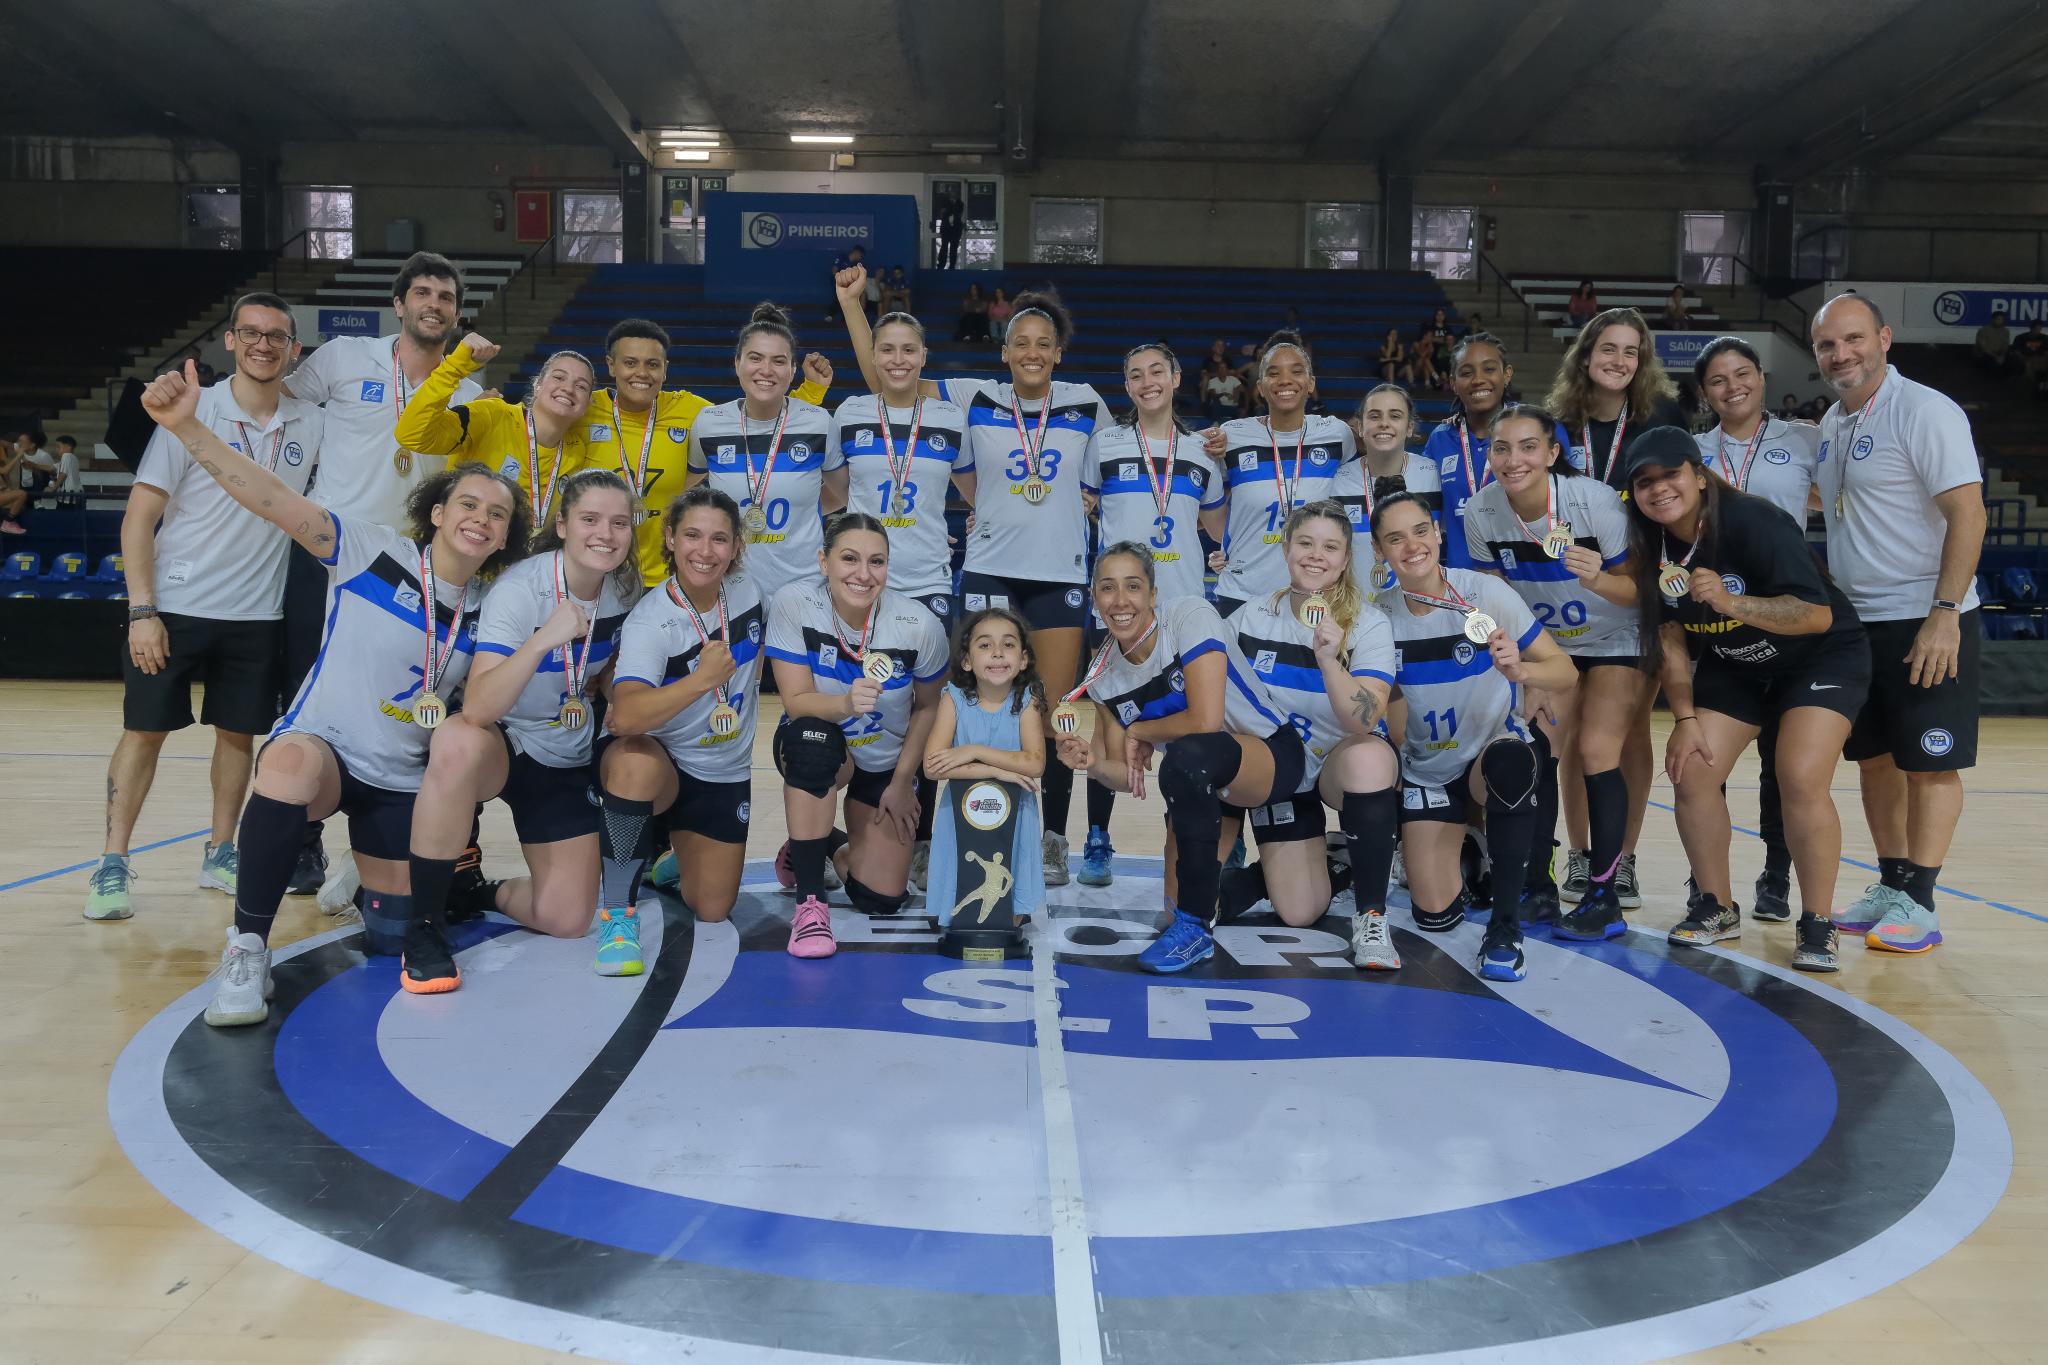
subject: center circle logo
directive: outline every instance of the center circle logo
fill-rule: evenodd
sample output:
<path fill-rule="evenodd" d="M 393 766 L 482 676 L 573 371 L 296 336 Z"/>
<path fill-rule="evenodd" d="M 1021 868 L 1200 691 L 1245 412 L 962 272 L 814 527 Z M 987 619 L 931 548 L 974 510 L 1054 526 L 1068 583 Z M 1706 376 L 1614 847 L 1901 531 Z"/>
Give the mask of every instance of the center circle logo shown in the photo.
<path fill-rule="evenodd" d="M 784 224 L 776 213 L 755 211 L 744 215 L 743 230 L 744 238 L 749 245 L 759 248 L 772 248 L 780 242 L 784 233 Z"/>
<path fill-rule="evenodd" d="M 975 827 L 984 831 L 996 829 L 1009 817 L 1011 802 L 1002 787 L 993 782 L 979 781 L 969 787 L 962 800 L 962 806 L 966 819 Z"/>
<path fill-rule="evenodd" d="M 1935 299 L 1934 312 L 1938 322 L 1947 325 L 1957 325 L 1963 322 L 1967 314 L 1967 301 L 1961 293 L 1956 291 L 1945 291 Z"/>
<path fill-rule="evenodd" d="M 1118 857 L 1111 887 L 1059 889 L 1033 918 L 1030 960 L 969 964 L 941 955 L 937 924 L 921 911 L 875 919 L 835 906 L 836 958 L 803 962 L 785 952 L 791 901 L 756 861 L 729 922 L 699 924 L 677 900 L 644 903 L 644 976 L 594 977 L 586 941 L 542 938 L 494 917 L 453 930 L 464 989 L 431 999 L 401 992 L 394 958 L 364 958 L 356 925 L 281 950 L 271 1020 L 246 1031 L 208 1028 L 202 984 L 146 1024 L 117 1062 L 109 1116 L 128 1157 L 169 1200 L 222 1235 L 323 1283 L 430 1318 L 598 1359 L 837 1360 L 1061 1360 L 1061 1341 L 1094 1340 L 1102 1357 L 1210 1361 L 1254 1331 L 1267 1362 L 1326 1360 L 1457 1353 L 1490 1360 L 1643 1359 L 1744 1339 L 1879 1292 L 1947 1253 L 1990 1213 L 2011 1174 L 2011 1138 L 1987 1092 L 1945 1051 L 1865 1002 L 1733 952 L 1679 948 L 1646 931 L 1594 946 L 1528 940 L 1528 980 L 1496 987 L 1474 970 L 1481 925 L 1424 935 L 1397 896 L 1390 912 L 1403 969 L 1369 977 L 1352 966 L 1342 918 L 1299 929 L 1259 916 L 1219 927 L 1214 957 L 1170 979 L 1137 970 L 1164 904 L 1158 860 Z"/>

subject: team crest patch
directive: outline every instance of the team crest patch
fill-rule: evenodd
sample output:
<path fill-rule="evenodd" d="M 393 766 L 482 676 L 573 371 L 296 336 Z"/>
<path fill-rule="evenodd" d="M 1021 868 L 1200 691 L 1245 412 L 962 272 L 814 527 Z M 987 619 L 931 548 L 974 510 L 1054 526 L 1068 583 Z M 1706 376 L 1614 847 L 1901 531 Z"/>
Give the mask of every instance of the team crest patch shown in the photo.
<path fill-rule="evenodd" d="M 761 623 L 757 620 L 748 622 L 748 637 L 751 642 L 756 644 L 760 642 L 762 630 Z"/>
<path fill-rule="evenodd" d="M 1768 464 L 1783 465 L 1790 463 L 1792 457 L 1790 451 L 1781 447 L 1775 447 L 1765 453 L 1763 457 Z"/>
<path fill-rule="evenodd" d="M 1341 918 L 1293 929 L 1264 914 L 1218 927 L 1213 958 L 1164 982 L 1134 967 L 1161 917 L 1158 861 L 1119 858 L 1115 885 L 1039 907 L 1031 961 L 968 964 L 940 956 L 928 908 L 876 920 L 835 905 L 840 954 L 823 965 L 787 955 L 789 905 L 765 860 L 752 863 L 729 922 L 700 924 L 677 900 L 642 901 L 643 976 L 595 978 L 586 942 L 529 934 L 496 915 L 452 930 L 463 990 L 431 1001 L 401 991 L 395 958 L 365 958 L 358 925 L 280 951 L 271 1020 L 252 1029 L 208 1029 L 203 984 L 144 1025 L 114 1067 L 108 1116 L 129 1160 L 184 1213 L 262 1256 L 346 1292 L 485 1333 L 604 1360 L 1060 1361 L 1063 1339 L 1106 1361 L 1272 1363 L 1426 1356 L 1515 1362 L 1649 1359 L 1743 1340 L 1882 1291 L 1955 1247 L 1994 1207 L 2011 1173 L 2011 1140 L 1991 1098 L 1952 1056 L 1873 1007 L 1734 952 L 1698 953 L 1644 932 L 1588 947 L 1528 939 L 1528 980 L 1495 986 L 1476 975 L 1479 926 L 1419 934 L 1399 897 L 1388 914 L 1404 968 L 1371 980 L 1351 965 Z M 1275 1171 L 1326 1172 L 1334 1150 L 1376 1177 L 1275 1179 Z M 1401 1137 L 1456 1132 L 1468 1161 Z M 1161 1144 L 1161 1114 L 1212 1141 Z M 1841 1156 L 1882 1151 L 1883 1180 Z"/>
<path fill-rule="evenodd" d="M 1730 573 L 1722 575 L 1722 581 L 1725 591 L 1731 595 L 1742 595 L 1746 589 L 1745 580 L 1739 575 Z"/>
<path fill-rule="evenodd" d="M 928 437 L 926 442 L 930 449 L 936 452 L 944 452 L 948 447 L 948 443 L 944 433 L 933 432 Z"/>
<path fill-rule="evenodd" d="M 1925 753 L 1934 757 L 1942 757 L 1948 755 L 1955 746 L 1954 736 L 1949 730 L 1941 728 L 1931 728 L 1920 737 L 1920 745 Z"/>
<path fill-rule="evenodd" d="M 1125 481 L 1135 481 L 1138 477 L 1138 466 L 1134 463 L 1127 463 L 1119 466 L 1118 478 Z"/>
<path fill-rule="evenodd" d="M 686 443 L 689 432 L 687 427 L 677 426 L 671 426 L 666 429 L 668 438 L 672 443 L 681 444 Z"/>
<path fill-rule="evenodd" d="M 1170 671 L 1168 675 L 1169 688 L 1176 692 L 1185 692 L 1185 681 L 1183 671 L 1177 668 Z"/>
<path fill-rule="evenodd" d="M 1868 457 L 1874 449 L 1874 438 L 1868 435 L 1863 435 L 1858 438 L 1852 451 L 1852 458 L 1859 461 Z"/>
<path fill-rule="evenodd" d="M 1469 665 L 1475 654 L 1474 646 L 1468 641 L 1461 641 L 1455 645 L 1453 653 L 1456 661 L 1460 666 Z"/>
<path fill-rule="evenodd" d="M 305 451 L 300 442 L 290 441 L 284 447 L 282 453 L 283 462 L 290 466 L 295 467 L 302 465 L 305 459 Z"/>
<path fill-rule="evenodd" d="M 744 824 L 750 823 L 751 807 L 751 801 L 742 801 L 737 805 L 735 813 L 738 822 Z"/>
<path fill-rule="evenodd" d="M 807 443 L 799 441 L 790 443 L 789 454 L 796 460 L 808 456 L 811 452 Z"/>
<path fill-rule="evenodd" d="M 1083 600 L 1083 593 L 1080 588 L 1074 587 L 1067 590 L 1065 594 L 1066 605 L 1070 607 L 1081 607 Z"/>
<path fill-rule="evenodd" d="M 383 403 L 385 394 L 385 382 L 377 380 L 367 380 L 362 382 L 359 397 L 361 401 L 371 403 Z"/>

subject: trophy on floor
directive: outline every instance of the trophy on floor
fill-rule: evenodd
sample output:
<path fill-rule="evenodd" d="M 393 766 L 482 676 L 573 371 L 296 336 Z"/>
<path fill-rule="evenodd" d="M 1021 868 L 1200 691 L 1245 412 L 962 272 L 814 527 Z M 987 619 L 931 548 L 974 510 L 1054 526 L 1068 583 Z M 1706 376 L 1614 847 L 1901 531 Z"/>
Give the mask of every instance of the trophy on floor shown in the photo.
<path fill-rule="evenodd" d="M 948 782 L 949 814 L 954 823 L 956 863 L 954 885 L 959 894 L 940 945 L 943 954 L 970 962 L 998 962 L 1024 952 L 1011 898 L 1015 883 L 1013 849 L 1019 790 L 1014 784 L 983 779 Z"/>

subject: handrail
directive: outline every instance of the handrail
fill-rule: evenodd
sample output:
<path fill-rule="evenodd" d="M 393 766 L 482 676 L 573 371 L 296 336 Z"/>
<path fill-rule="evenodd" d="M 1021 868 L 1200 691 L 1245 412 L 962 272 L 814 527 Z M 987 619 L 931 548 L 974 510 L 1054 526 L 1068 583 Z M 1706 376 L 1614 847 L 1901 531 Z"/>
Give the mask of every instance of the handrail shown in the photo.
<path fill-rule="evenodd" d="M 537 299 L 538 271 L 529 272 L 542 252 L 557 247 L 559 234 L 558 230 L 553 232 L 522 259 L 518 268 L 499 291 L 500 317 L 500 336 L 509 326 L 509 296 L 513 280 L 526 274 L 529 284 L 529 301 Z M 560 266 L 558 249 L 551 254 L 550 265 Z"/>
<path fill-rule="evenodd" d="M 300 260 L 309 259 L 311 227 L 309 227 L 287 239 L 278 247 L 271 260 L 271 282 L 272 292 L 277 292 L 279 288 L 279 279 L 278 268 L 286 253 L 294 242 L 303 243 Z"/>
<path fill-rule="evenodd" d="M 1521 350 L 1524 355 L 1528 354 L 1532 345 L 1532 325 L 1537 316 L 1534 308 L 1515 288 L 1510 280 L 1483 250 L 1475 249 L 1474 257 L 1479 266 L 1495 277 L 1495 309 L 1498 317 L 1504 294 L 1514 297 L 1524 311 Z M 1479 282 L 1483 291 L 1484 281 L 1482 276 Z"/>

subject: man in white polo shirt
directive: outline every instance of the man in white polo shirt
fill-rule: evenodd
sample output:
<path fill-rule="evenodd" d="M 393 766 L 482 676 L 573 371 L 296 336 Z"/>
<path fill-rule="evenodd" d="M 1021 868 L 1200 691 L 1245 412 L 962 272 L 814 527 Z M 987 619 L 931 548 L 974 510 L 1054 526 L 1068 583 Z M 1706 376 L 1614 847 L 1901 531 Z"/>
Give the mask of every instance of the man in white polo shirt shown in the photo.
<path fill-rule="evenodd" d="M 121 535 L 130 617 L 124 659 L 124 731 L 108 769 L 106 839 L 102 861 L 90 877 L 85 916 L 99 921 L 129 918 L 129 843 L 168 734 L 192 724 L 190 684 L 205 684 L 201 721 L 214 727 L 211 836 L 202 856 L 198 885 L 234 895 L 239 867 L 233 836 L 252 772 L 254 736 L 267 732 L 279 713 L 279 623 L 284 603 L 287 541 L 283 533 L 238 506 L 166 430 L 150 439 L 129 495 Z M 284 393 L 282 378 L 298 351 L 290 307 L 274 294 L 254 293 L 236 300 L 226 341 L 237 362 L 233 376 L 201 393 L 197 416 L 234 451 L 303 491 L 321 450 L 324 414 Z"/>
<path fill-rule="evenodd" d="M 337 338 L 320 345 L 288 379 L 287 390 L 301 401 L 323 404 L 328 424 L 320 464 L 308 494 L 329 511 L 402 530 L 404 503 L 414 487 L 446 466 L 444 457 L 418 455 L 399 446 L 393 432 L 406 402 L 443 359 L 446 343 L 461 314 L 462 284 L 455 265 L 440 255 L 418 251 L 405 262 L 393 284 L 393 307 L 400 328 L 394 336 Z M 292 545 L 286 597 L 285 660 L 287 698 L 295 694 L 312 665 L 320 643 L 330 575 L 304 548 Z M 307 895 L 320 888 L 327 866 L 319 822 L 309 822 L 306 844 L 288 890 Z M 353 887 L 322 895 L 323 907 L 331 912 L 347 908 Z M 451 402 L 466 403 L 483 392 L 475 380 L 463 380 Z"/>
<path fill-rule="evenodd" d="M 1858 764 L 1866 818 L 1879 856 L 1880 881 L 1834 918 L 1842 931 L 1864 933 L 1869 948 L 1924 953 L 1942 941 L 1933 892 L 1965 800 L 1961 771 L 1974 765 L 1978 730 L 1980 622 L 1974 580 L 1986 526 L 1981 472 L 1966 414 L 1944 394 L 1906 378 L 1887 362 L 1892 335 L 1875 303 L 1847 293 L 1832 300 L 1812 318 L 1811 345 L 1822 376 L 1839 397 L 1823 418 L 1816 479 L 1826 521 L 1828 568 L 1865 625 L 1872 652 L 1871 691 L 1843 752 Z"/>

